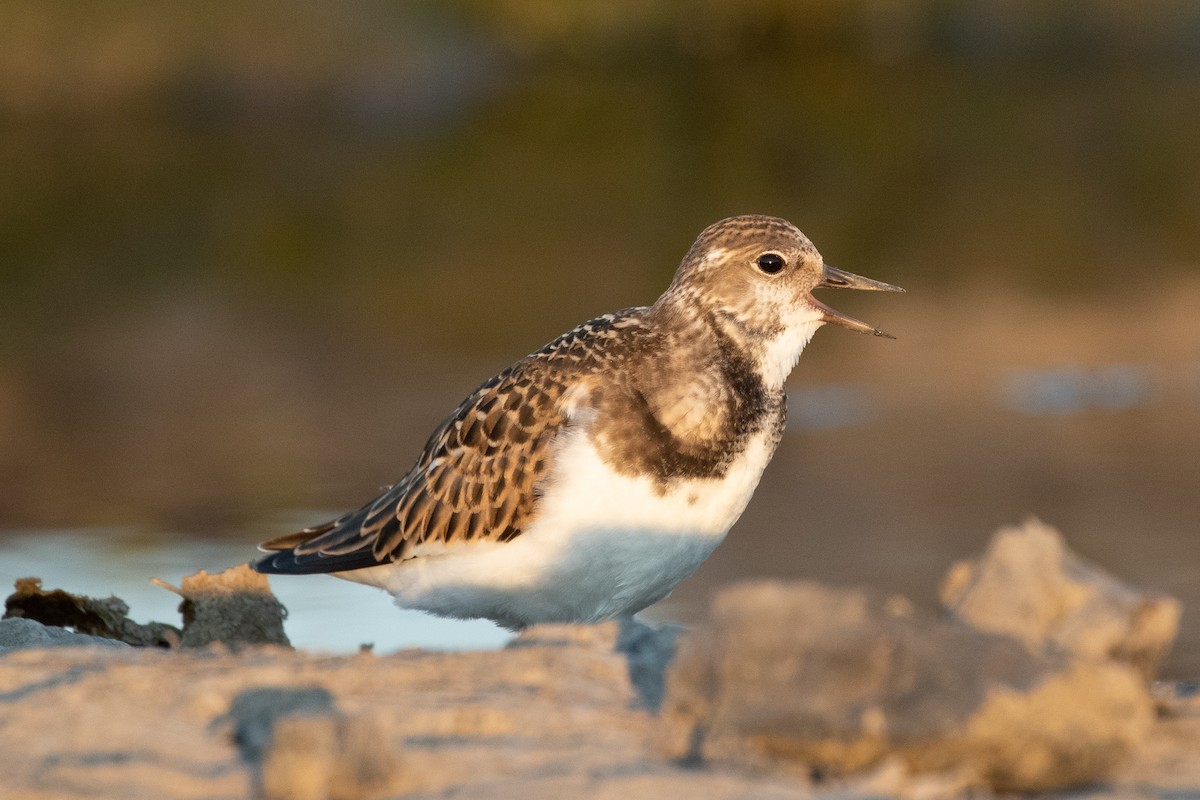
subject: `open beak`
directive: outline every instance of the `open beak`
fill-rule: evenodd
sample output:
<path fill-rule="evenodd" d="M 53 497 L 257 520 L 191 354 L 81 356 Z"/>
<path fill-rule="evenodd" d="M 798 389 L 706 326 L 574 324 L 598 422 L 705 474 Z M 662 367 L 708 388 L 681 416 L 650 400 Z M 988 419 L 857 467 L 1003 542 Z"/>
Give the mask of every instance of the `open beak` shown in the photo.
<path fill-rule="evenodd" d="M 893 285 L 867 278 L 840 269 L 824 263 L 824 276 L 816 288 L 844 288 L 873 291 L 904 292 L 902 288 Z M 838 324 L 856 331 L 891 339 L 895 337 L 875 327 L 833 309 L 810 296 L 810 300 L 822 313 L 822 321 Z"/>

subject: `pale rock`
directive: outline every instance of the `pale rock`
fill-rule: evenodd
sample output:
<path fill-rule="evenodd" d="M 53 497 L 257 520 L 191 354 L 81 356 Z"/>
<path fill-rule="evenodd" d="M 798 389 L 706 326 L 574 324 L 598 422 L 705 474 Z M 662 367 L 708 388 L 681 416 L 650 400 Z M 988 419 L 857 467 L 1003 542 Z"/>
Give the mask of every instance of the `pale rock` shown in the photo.
<path fill-rule="evenodd" d="M 709 621 L 683 638 L 677 660 L 669 671 L 662 743 L 671 756 L 695 763 L 722 763 L 839 775 L 878 766 L 888 754 L 897 754 L 915 775 L 947 774 L 965 785 L 975 781 L 999 790 L 1027 791 L 1060 788 L 1101 778 L 1135 748 L 1153 721 L 1153 702 L 1137 675 L 1125 665 L 1077 662 L 1055 655 L 1033 653 L 1011 637 L 980 631 L 958 622 L 896 613 L 897 604 L 860 591 L 828 588 L 814 583 L 762 582 L 735 586 L 717 595 Z M 938 795 L 929 785 L 915 796 Z"/>
<path fill-rule="evenodd" d="M 43 625 L 35 620 L 17 617 L 0 620 L 0 653 L 13 649 L 58 646 L 89 646 L 127 648 L 128 644 L 113 639 L 77 633 L 61 627 Z"/>
<path fill-rule="evenodd" d="M 349 718 L 334 714 L 302 714 L 287 714 L 276 721 L 272 741 L 263 759 L 261 793 L 267 800 L 353 800 L 381 796 L 391 787 L 397 771 L 398 757 L 382 734 L 380 727 L 369 718 Z"/>
<path fill-rule="evenodd" d="M 1054 649 L 1094 661 L 1113 660 L 1133 665 L 1147 680 L 1153 678 L 1177 635 L 1182 605 L 1173 598 L 1132 588 L 1070 550 L 1057 530 L 1033 518 L 1021 526 L 1002 529 L 995 534 L 983 556 L 954 564 L 943 580 L 940 591 L 941 602 L 951 613 L 979 629 L 1013 636 L 1035 650 Z"/>

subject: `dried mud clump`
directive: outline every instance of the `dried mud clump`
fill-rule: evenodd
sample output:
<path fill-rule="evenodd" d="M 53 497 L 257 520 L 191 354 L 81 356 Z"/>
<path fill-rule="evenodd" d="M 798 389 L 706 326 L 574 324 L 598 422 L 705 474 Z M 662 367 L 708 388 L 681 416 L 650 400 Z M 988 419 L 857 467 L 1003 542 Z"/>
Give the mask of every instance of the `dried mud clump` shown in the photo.
<path fill-rule="evenodd" d="M 242 564 L 219 573 L 210 574 L 202 570 L 183 579 L 181 588 L 177 588 L 160 581 L 155 582 L 183 597 L 180 609 L 183 619 L 181 647 L 201 647 L 217 642 L 233 647 L 264 644 L 291 646 L 283 627 L 286 610 L 271 591 L 267 577 Z"/>
<path fill-rule="evenodd" d="M 156 622 L 141 624 L 128 618 L 129 606 L 116 596 L 100 599 L 70 593 L 60 589 L 44 590 L 40 578 L 28 577 L 15 581 L 14 592 L 6 598 L 4 619 L 21 618 L 35 621 L 47 626 L 72 629 L 81 634 L 124 642 L 131 645 L 167 648 L 177 646 L 180 641 L 181 631 L 173 626 Z"/>
<path fill-rule="evenodd" d="M 88 644 L 91 637 L 113 640 L 140 647 L 183 648 L 201 647 L 218 643 L 234 648 L 250 645 L 274 644 L 291 647 L 282 625 L 287 611 L 272 593 L 266 576 L 255 573 L 245 564 L 214 574 L 201 571 L 183 579 L 181 589 L 155 579 L 157 584 L 181 596 L 182 629 L 160 622 L 138 623 L 128 618 L 129 606 L 118 597 L 97 599 L 56 589 L 44 590 L 39 578 L 23 578 L 16 581 L 15 590 L 6 600 L 4 619 L 25 619 L 47 626 L 43 635 L 30 639 L 30 631 L 22 631 L 22 642 L 53 641 L 60 644 Z"/>

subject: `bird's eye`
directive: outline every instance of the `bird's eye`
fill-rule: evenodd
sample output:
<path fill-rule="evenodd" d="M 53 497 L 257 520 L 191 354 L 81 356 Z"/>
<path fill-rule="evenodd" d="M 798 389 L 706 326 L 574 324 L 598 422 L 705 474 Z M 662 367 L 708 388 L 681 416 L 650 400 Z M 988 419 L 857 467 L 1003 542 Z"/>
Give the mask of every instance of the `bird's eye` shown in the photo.
<path fill-rule="evenodd" d="M 785 260 L 778 254 L 769 252 L 761 255 L 757 258 L 756 263 L 759 269 L 766 274 L 777 274 L 785 267 Z"/>

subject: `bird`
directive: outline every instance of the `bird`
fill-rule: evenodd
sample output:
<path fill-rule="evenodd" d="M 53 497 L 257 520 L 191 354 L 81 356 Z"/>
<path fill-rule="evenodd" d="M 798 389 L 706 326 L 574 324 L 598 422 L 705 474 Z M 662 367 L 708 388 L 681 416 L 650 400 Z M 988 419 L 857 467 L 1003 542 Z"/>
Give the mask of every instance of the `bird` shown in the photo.
<path fill-rule="evenodd" d="M 816 330 L 828 322 L 880 337 L 895 337 L 819 302 L 811 292 L 825 287 L 895 292 L 903 289 L 830 266 L 800 229 L 777 216 L 743 215 L 722 220 L 704 229 L 687 252 L 668 287 L 653 304 L 605 314 L 568 331 L 480 385 L 434 431 L 411 469 L 369 503 L 332 521 L 266 541 L 253 568 L 262 574 L 327 574 L 387 590 L 399 606 L 451 618 L 485 618 L 515 632 L 538 623 L 593 623 L 630 616 L 664 598 L 714 551 L 743 512 L 779 442 L 786 422 L 785 382 Z"/>

